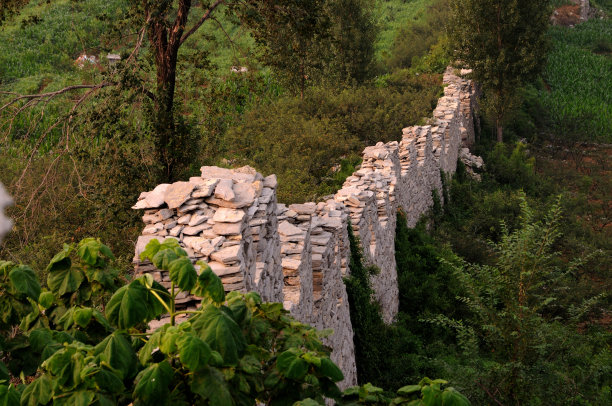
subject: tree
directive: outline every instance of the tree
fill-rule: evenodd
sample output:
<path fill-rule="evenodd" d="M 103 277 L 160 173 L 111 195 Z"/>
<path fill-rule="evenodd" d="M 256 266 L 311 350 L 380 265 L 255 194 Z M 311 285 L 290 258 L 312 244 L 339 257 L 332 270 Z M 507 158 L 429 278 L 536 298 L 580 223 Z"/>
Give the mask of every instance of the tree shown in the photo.
<path fill-rule="evenodd" d="M 139 27 L 131 52 L 118 68 L 111 72 L 106 72 L 105 80 L 96 84 L 80 84 L 68 86 L 57 91 L 37 94 L 15 95 L 0 107 L 1 113 L 16 105 L 16 115 L 33 106 L 45 105 L 53 98 L 70 93 L 79 94 L 70 112 L 64 115 L 54 124 L 53 128 L 66 121 L 70 127 L 80 105 L 106 87 L 130 87 L 147 96 L 152 102 L 152 117 L 157 159 L 164 166 L 159 181 L 172 181 L 177 176 L 176 167 L 185 160 L 183 151 L 190 146 L 176 137 L 179 120 L 175 107 L 175 95 L 177 68 L 181 46 L 210 19 L 220 24 L 217 18 L 219 14 L 224 13 L 240 21 L 253 32 L 258 41 L 267 44 L 290 44 L 283 49 L 273 49 L 270 54 L 276 58 L 280 55 L 287 56 L 283 61 L 297 60 L 297 70 L 293 64 L 285 70 L 300 75 L 302 86 L 308 74 L 307 67 L 311 60 L 320 32 L 326 33 L 327 29 L 323 26 L 318 12 L 324 0 L 293 1 L 271 0 L 263 1 L 247 0 L 235 2 L 224 0 L 210 0 L 195 3 L 190 0 L 133 0 L 126 20 L 120 23 L 132 27 Z M 140 48 L 148 46 L 155 71 L 154 90 L 149 90 L 150 82 L 146 73 L 136 78 L 146 64 L 146 58 L 139 58 Z M 25 0 L 14 0 L 9 4 L 22 4 Z M 7 14 L 17 6 L 7 7 Z M 7 120 L 14 120 L 14 115 Z"/>
<path fill-rule="evenodd" d="M 323 11 L 326 0 L 313 0 L 307 1 L 291 0 L 278 3 L 274 1 L 253 2 L 248 13 L 244 13 L 248 25 L 252 28 L 252 32 L 257 42 L 264 47 L 263 60 L 266 65 L 271 66 L 290 88 L 299 89 L 302 99 L 307 81 L 317 75 L 323 67 L 323 57 L 328 51 L 325 44 L 329 37 L 329 18 Z"/>
<path fill-rule="evenodd" d="M 375 53 L 374 45 L 379 30 L 373 18 L 373 10 L 374 4 L 372 0 L 327 0 L 327 10 L 331 23 L 330 27 L 331 45 L 331 58 L 325 73 L 333 79 L 345 83 L 349 83 L 353 81 L 361 82 L 368 78 L 372 71 Z"/>
<path fill-rule="evenodd" d="M 473 78 L 482 85 L 485 95 L 488 109 L 494 117 L 498 142 L 503 142 L 503 124 L 516 100 L 520 86 L 538 75 L 545 64 L 547 45 L 545 35 L 548 26 L 549 10 L 549 0 L 536 1 L 530 0 L 451 0 L 452 15 L 449 25 L 455 56 L 463 65 L 473 69 Z"/>

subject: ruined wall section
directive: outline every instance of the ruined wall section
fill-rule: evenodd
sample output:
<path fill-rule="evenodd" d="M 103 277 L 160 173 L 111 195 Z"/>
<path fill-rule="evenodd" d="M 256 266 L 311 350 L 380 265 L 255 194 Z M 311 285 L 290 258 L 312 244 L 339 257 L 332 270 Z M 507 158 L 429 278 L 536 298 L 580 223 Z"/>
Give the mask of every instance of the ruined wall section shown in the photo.
<path fill-rule="evenodd" d="M 205 259 L 222 281 L 226 291 L 258 291 L 265 301 L 282 302 L 296 319 L 322 329 L 332 329 L 334 333 L 323 341 L 333 349 L 331 357 L 344 372 L 345 380 L 339 384 L 343 388 L 357 384 L 353 331 L 347 294 L 343 279 L 350 274 L 348 230 L 349 221 L 362 246 L 365 262 L 381 270 L 371 278 L 375 301 L 380 302 L 384 320 L 390 323 L 397 313 L 399 302 L 394 240 L 398 209 L 404 210 L 411 228 L 433 204 L 432 191 L 439 194 L 442 187 L 441 172 L 454 173 L 461 144 L 470 145 L 474 139 L 474 118 L 476 90 L 470 82 L 459 77 L 449 68 L 444 75 L 445 91 L 427 125 L 404 128 L 401 140 L 365 148 L 361 168 L 347 178 L 341 190 L 327 201 L 291 205 L 277 204 L 276 197 L 277 180 L 274 174 L 265 178 L 250 167 L 231 169 L 203 167 L 201 176 L 192 178 L 188 182 L 160 185 L 150 192 L 142 193 L 134 208 L 144 210 L 145 227 L 136 247 L 135 265 L 137 274 L 150 273 L 164 285 L 169 285 L 169 277 L 147 262 L 141 262 L 138 257 L 150 239 L 177 238 L 194 262 Z M 198 306 L 198 299 L 184 293 L 180 297 L 181 306 L 189 308 Z"/>

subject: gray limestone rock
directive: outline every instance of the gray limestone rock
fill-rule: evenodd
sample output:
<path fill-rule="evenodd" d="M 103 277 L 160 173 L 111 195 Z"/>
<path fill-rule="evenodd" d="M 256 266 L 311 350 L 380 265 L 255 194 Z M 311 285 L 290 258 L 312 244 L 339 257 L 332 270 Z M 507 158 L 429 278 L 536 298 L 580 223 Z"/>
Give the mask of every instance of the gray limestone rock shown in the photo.
<path fill-rule="evenodd" d="M 195 185 L 189 182 L 176 182 L 171 185 L 167 187 L 164 197 L 164 201 L 168 204 L 168 208 L 173 209 L 178 208 L 191 198 L 191 194 L 195 187 Z"/>

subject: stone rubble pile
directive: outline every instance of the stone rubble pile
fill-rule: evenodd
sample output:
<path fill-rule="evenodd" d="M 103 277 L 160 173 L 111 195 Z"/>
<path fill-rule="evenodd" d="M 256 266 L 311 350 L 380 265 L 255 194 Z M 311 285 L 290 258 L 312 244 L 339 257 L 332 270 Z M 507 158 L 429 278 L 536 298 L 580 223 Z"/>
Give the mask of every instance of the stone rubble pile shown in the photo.
<path fill-rule="evenodd" d="M 134 208 L 144 210 L 145 228 L 137 243 L 134 261 L 137 274 L 150 273 L 164 285 L 169 285 L 169 278 L 150 263 L 139 261 L 139 255 L 151 239 L 176 238 L 194 262 L 205 260 L 222 280 L 226 291 L 258 291 L 264 300 L 282 302 L 296 319 L 322 329 L 333 329 L 334 333 L 324 341 L 333 349 L 332 358 L 344 372 L 345 380 L 339 385 L 344 388 L 357 383 L 353 335 L 348 299 L 343 279 L 350 274 L 348 230 L 349 221 L 362 246 L 365 262 L 381 269 L 371 280 L 376 300 L 380 303 L 384 320 L 391 323 L 397 313 L 399 304 L 394 241 L 398 209 L 406 214 L 410 227 L 433 205 L 432 193 L 441 194 L 441 173 L 453 174 L 462 144 L 469 147 L 474 141 L 474 116 L 477 93 L 471 82 L 458 77 L 450 67 L 444 75 L 445 90 L 428 125 L 405 128 L 400 142 L 379 143 L 365 149 L 361 168 L 347 178 L 342 188 L 327 201 L 288 205 L 276 203 L 276 176 L 264 177 L 249 167 L 230 169 L 202 167 L 202 176 L 169 185 L 160 185 L 150 192 L 141 194 Z M 180 305 L 190 308 L 198 306 L 198 300 L 184 292 L 181 296 Z M 461 156 L 480 163 L 477 158 L 462 152 Z"/>
<path fill-rule="evenodd" d="M 465 165 L 466 171 L 472 178 L 478 181 L 482 180 L 481 179 L 481 175 L 477 172 L 484 168 L 484 162 L 482 158 L 478 156 L 471 154 L 468 148 L 462 148 L 459 157 L 461 162 Z"/>

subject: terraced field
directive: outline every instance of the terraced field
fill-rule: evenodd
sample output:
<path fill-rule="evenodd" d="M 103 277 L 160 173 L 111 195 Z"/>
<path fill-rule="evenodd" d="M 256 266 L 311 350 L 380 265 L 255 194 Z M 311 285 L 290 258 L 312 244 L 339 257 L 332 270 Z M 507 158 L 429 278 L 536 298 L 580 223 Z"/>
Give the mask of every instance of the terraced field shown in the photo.
<path fill-rule="evenodd" d="M 596 141 L 612 142 L 612 19 L 594 19 L 573 28 L 563 27 L 551 27 L 550 34 L 553 46 L 544 75 L 547 89 L 541 92 L 541 99 L 550 112 L 552 123 L 568 133 L 568 136 Z"/>

